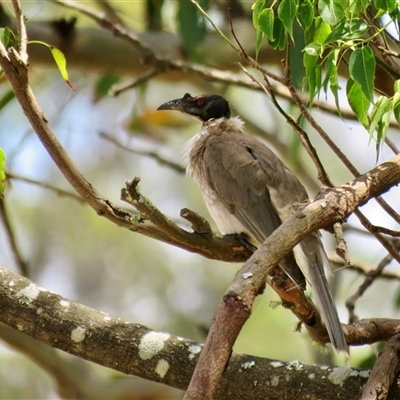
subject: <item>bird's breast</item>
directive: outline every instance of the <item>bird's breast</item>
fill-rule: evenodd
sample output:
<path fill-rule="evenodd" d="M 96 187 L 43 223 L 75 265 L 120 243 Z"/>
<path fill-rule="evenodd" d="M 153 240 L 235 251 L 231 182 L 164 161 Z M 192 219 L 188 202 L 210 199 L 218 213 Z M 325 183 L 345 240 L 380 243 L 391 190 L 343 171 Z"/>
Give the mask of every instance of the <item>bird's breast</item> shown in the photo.
<path fill-rule="evenodd" d="M 206 170 L 204 156 L 204 151 L 209 133 L 203 129 L 196 135 L 186 143 L 184 150 L 184 162 L 187 175 L 193 178 L 199 187 L 208 210 L 212 218 L 216 224 L 221 234 L 228 234 L 244 232 L 247 230 L 244 227 L 222 202 L 212 186 L 210 184 L 206 175 Z"/>

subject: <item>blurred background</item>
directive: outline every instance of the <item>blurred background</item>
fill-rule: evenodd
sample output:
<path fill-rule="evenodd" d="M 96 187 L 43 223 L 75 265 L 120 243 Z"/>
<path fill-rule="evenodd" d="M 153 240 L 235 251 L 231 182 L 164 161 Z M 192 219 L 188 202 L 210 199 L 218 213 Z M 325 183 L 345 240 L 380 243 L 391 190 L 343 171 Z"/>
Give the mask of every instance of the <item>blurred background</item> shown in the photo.
<path fill-rule="evenodd" d="M 246 120 L 247 133 L 259 136 L 271 146 L 307 187 L 311 198 L 318 193 L 320 186 L 315 169 L 296 136 L 263 93 L 248 88 L 210 80 L 188 71 L 166 72 L 113 96 L 109 93 L 119 85 L 148 73 L 150 67 L 141 64 L 138 49 L 117 38 L 80 12 L 49 1 L 22 2 L 30 40 L 40 40 L 59 47 L 66 55 L 73 91 L 65 84 L 46 47 L 36 43 L 29 44 L 31 85 L 57 136 L 86 179 L 112 203 L 125 207 L 118 197 L 126 179 L 141 177 L 140 189 L 163 213 L 190 231 L 189 224 L 178 216 L 182 207 L 190 208 L 211 221 L 195 184 L 183 174 L 147 155 L 154 152 L 170 162 L 180 163 L 184 143 L 200 129 L 199 123 L 178 113 L 155 112 L 160 104 L 189 92 L 193 95 L 208 92 L 220 93 L 229 100 L 234 114 Z M 6 151 L 9 176 L 0 227 L 0 264 L 21 274 L 21 259 L 26 262 L 26 274 L 34 282 L 65 297 L 122 318 L 198 341 L 203 341 L 217 305 L 240 265 L 213 261 L 120 228 L 101 218 L 78 198 L 52 161 L 29 125 L 4 76 L 0 76 L 0 146 Z M 106 15 L 139 35 L 142 40 L 162 55 L 238 74 L 244 82 L 250 82 L 234 64 L 239 58 L 201 17 L 189 1 L 148 0 L 116 2 L 97 1 L 77 3 Z M 59 352 L 32 354 L 37 342 L 22 337 L 14 342 L 0 329 L 0 398 L 5 399 L 55 399 L 61 395 L 47 357 L 57 357 L 60 366 L 72 374 L 71 381 L 78 385 L 83 376 L 90 382 L 103 381 L 102 393 L 94 383 L 87 389 L 88 397 L 126 399 L 179 399 L 181 392 L 133 377 L 129 377 Z M 276 295 L 269 289 L 256 300 L 253 312 L 235 346 L 234 351 L 286 361 L 337 363 L 331 354 L 326 357 L 316 350 L 305 332 L 295 334 L 296 321 L 292 314 L 278 305 Z M 334 141 L 362 173 L 376 166 L 375 147 L 360 124 L 314 108 L 313 115 Z M 229 33 L 226 7 L 230 7 L 236 34 L 250 55 L 254 51 L 255 33 L 251 23 L 251 2 L 236 0 L 200 1 L 218 25 Z M 399 317 L 399 292 L 397 279 L 381 279 L 356 303 L 357 317 Z M 368 270 L 377 266 L 387 253 L 373 237 L 365 232 L 356 218 L 350 217 L 345 231 L 352 262 Z M 349 317 L 343 302 L 353 294 L 365 278 L 350 268 L 333 274 L 332 283 L 342 321 L 346 322 Z M 306 126 L 311 140 L 334 184 L 341 185 L 353 178 L 317 134 Z M 372 200 L 363 210 L 373 224 L 395 229 L 397 224 Z M 365 346 L 352 349 L 352 367 L 371 366 L 376 348 Z M 269 70 L 281 75 L 278 61 L 283 54 L 274 55 L 268 48 L 261 48 L 260 59 Z M 13 25 L 13 12 L 9 1 L 1 1 L 1 25 Z M 399 190 L 395 189 L 384 196 L 396 211 L 400 209 Z M 335 243 L 331 234 L 323 233 L 328 254 L 333 255 Z M 296 117 L 300 112 L 283 98 L 280 105 Z M 383 146 L 378 162 L 392 157 L 391 150 Z M 386 268 L 400 277 L 399 264 L 391 262 Z M 389 132 L 390 139 L 400 146 L 398 130 Z M 294 63 L 301 76 L 301 60 Z M 334 107 L 334 102 L 327 96 L 326 101 Z M 342 105 L 346 109 L 345 97 L 341 96 Z M 11 248 L 14 239 L 17 253 Z"/>

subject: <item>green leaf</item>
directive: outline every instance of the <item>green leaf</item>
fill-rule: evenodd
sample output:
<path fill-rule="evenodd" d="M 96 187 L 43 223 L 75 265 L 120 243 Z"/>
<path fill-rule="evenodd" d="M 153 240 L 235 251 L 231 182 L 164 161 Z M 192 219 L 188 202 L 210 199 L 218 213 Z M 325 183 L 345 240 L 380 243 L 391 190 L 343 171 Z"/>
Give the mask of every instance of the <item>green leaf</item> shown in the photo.
<path fill-rule="evenodd" d="M 321 55 L 322 51 L 322 46 L 315 43 L 311 43 L 304 48 L 304 51 L 306 54 L 315 58 L 317 58 Z"/>
<path fill-rule="evenodd" d="M 315 17 L 314 14 L 314 7 L 310 0 L 303 0 L 305 1 L 301 2 L 299 11 L 299 15 L 304 23 L 306 27 L 310 27 L 312 24 Z"/>
<path fill-rule="evenodd" d="M 345 18 L 345 10 L 346 0 L 318 0 L 318 10 L 320 15 L 322 19 L 330 25 L 335 26 Z"/>
<path fill-rule="evenodd" d="M 367 23 L 363 19 L 355 18 L 356 19 L 342 21 L 329 35 L 325 40 L 325 44 L 338 40 L 343 41 L 350 40 L 358 38 L 362 36 L 367 32 L 369 27 Z"/>
<path fill-rule="evenodd" d="M 350 77 L 355 81 L 361 85 L 363 92 L 366 96 L 372 103 L 373 99 L 374 89 L 375 69 L 376 63 L 374 55 L 372 50 L 369 46 L 365 46 L 354 50 L 350 57 L 349 63 L 349 67 Z"/>
<path fill-rule="evenodd" d="M 383 114 L 381 119 L 379 123 L 378 122 L 377 137 L 377 144 L 376 148 L 377 152 L 377 158 L 379 155 L 379 150 L 381 145 L 384 141 L 386 137 L 387 132 L 390 125 L 390 118 L 392 110 L 392 102 L 390 102 L 390 109 Z"/>
<path fill-rule="evenodd" d="M 389 127 L 390 123 L 390 118 L 393 107 L 393 99 L 389 99 L 383 96 L 382 95 L 383 100 L 382 105 L 376 113 L 377 117 L 372 117 L 373 122 L 377 121 L 377 124 L 375 128 L 376 132 L 376 162 L 378 162 L 380 151 L 381 146 L 385 139 L 387 131 Z M 373 136 L 373 130 L 370 130 L 370 141 Z M 374 108 L 372 112 L 374 115 Z"/>
<path fill-rule="evenodd" d="M 6 47 L 9 45 L 10 39 L 11 38 L 13 34 L 11 30 L 7 27 L 3 27 L 5 28 L 0 28 L 0 42 Z"/>
<path fill-rule="evenodd" d="M 108 74 L 101 76 L 99 80 L 96 82 L 95 89 L 96 100 L 99 100 L 104 97 L 108 95 L 110 90 L 113 85 L 117 83 L 120 79 L 120 77 L 116 75 L 112 74 Z"/>
<path fill-rule="evenodd" d="M 264 39 L 264 34 L 261 30 L 257 30 L 256 37 L 256 59 L 258 59 L 259 50 L 260 50 L 262 43 L 263 37 Z"/>
<path fill-rule="evenodd" d="M 333 52 L 332 52 L 328 58 L 331 65 L 330 66 L 330 71 L 326 74 L 329 78 L 329 83 L 330 89 L 333 95 L 334 95 L 336 107 L 338 111 L 340 117 L 342 117 L 340 109 L 339 98 L 339 92 L 341 88 L 338 82 L 338 75 L 337 66 L 339 53 L 340 49 L 338 49 Z"/>
<path fill-rule="evenodd" d="M 57 48 L 53 46 L 50 45 L 48 46 L 52 54 L 58 68 L 63 78 L 70 88 L 75 91 L 75 88 L 74 88 L 69 80 L 69 78 L 66 66 L 66 59 L 63 53 Z"/>
<path fill-rule="evenodd" d="M 395 118 L 398 124 L 400 125 L 400 104 L 397 104 L 394 108 L 393 110 Z"/>
<path fill-rule="evenodd" d="M 375 8 L 379 10 L 383 10 L 387 12 L 391 12 L 395 9 L 396 5 L 396 0 L 373 0 L 373 4 Z"/>
<path fill-rule="evenodd" d="M 259 16 L 258 22 L 258 26 L 261 31 L 265 34 L 268 39 L 274 40 L 273 32 L 274 26 L 274 13 L 273 9 L 267 8 L 262 11 Z"/>
<path fill-rule="evenodd" d="M 366 10 L 370 2 L 369 0 L 350 0 L 349 2 L 350 4 L 349 5 L 350 13 L 352 17 L 354 16 L 358 17 L 362 12 L 366 12 Z"/>
<path fill-rule="evenodd" d="M 48 48 L 51 52 L 58 68 L 63 78 L 70 88 L 75 91 L 75 89 L 69 80 L 68 74 L 66 66 L 66 59 L 63 53 L 57 48 L 44 42 L 34 40 L 36 41 L 29 41 L 28 44 L 39 44 L 44 46 Z"/>
<path fill-rule="evenodd" d="M 394 84 L 394 92 L 396 93 L 400 93 L 400 79 L 399 79 L 395 81 Z"/>
<path fill-rule="evenodd" d="M 330 53 L 326 60 L 325 65 L 325 78 L 322 84 L 324 89 L 325 93 L 327 93 L 328 86 L 330 83 L 330 81 L 334 81 L 335 80 L 335 76 L 337 77 L 336 56 L 336 52 L 331 52 L 333 53 Z"/>
<path fill-rule="evenodd" d="M 278 17 L 279 17 L 291 38 L 293 41 L 293 21 L 296 16 L 297 12 L 297 5 L 296 0 L 282 0 L 279 5 L 278 10 Z"/>
<path fill-rule="evenodd" d="M 377 130 L 377 134 L 378 138 L 383 135 L 382 130 L 386 123 L 382 120 L 387 118 L 386 114 L 389 113 L 389 117 L 391 111 L 393 108 L 393 100 L 388 98 L 385 96 L 380 96 L 378 100 L 375 104 L 371 112 L 371 120 L 369 128 L 369 132 L 371 137 L 372 137 L 375 130 Z"/>
<path fill-rule="evenodd" d="M 203 40 L 206 34 L 206 21 L 199 13 L 198 9 L 189 1 L 178 2 L 178 10 L 177 17 L 180 37 L 184 48 L 191 58 L 197 61 L 200 61 L 200 56 L 197 50 L 199 45 Z M 202 0 L 197 0 L 200 6 L 207 11 L 208 1 Z"/>
<path fill-rule="evenodd" d="M 273 40 L 269 39 L 268 38 L 268 42 L 271 47 L 271 48 L 276 49 L 283 50 L 285 47 L 285 40 L 286 42 L 285 33 L 285 29 L 283 24 L 281 20 L 277 18 L 276 18 L 274 22 L 273 36 L 274 38 Z"/>
<path fill-rule="evenodd" d="M 400 124 L 400 80 L 396 80 L 394 84 L 394 89 L 395 93 L 393 97 L 393 112 L 397 122 Z"/>
<path fill-rule="evenodd" d="M 329 25 L 329 24 L 324 21 L 319 17 L 317 17 L 314 22 L 314 23 L 311 28 L 310 28 L 306 34 L 306 42 L 309 43 L 313 42 L 319 45 L 323 45 L 325 43 L 326 39 L 330 34 L 332 30 L 331 29 Z"/>
<path fill-rule="evenodd" d="M 347 98 L 350 106 L 353 111 L 362 125 L 368 130 L 369 129 L 368 112 L 369 107 L 371 103 L 370 102 L 363 92 L 360 84 L 349 78 L 347 82 L 346 89 Z"/>
<path fill-rule="evenodd" d="M 4 192 L 6 187 L 5 182 L 6 177 L 5 173 L 6 159 L 6 155 L 3 149 L 1 147 L 0 149 L 0 198 L 4 198 Z"/>
<path fill-rule="evenodd" d="M 315 96 L 319 92 L 321 88 L 322 76 L 322 66 L 318 62 L 318 58 L 305 53 L 303 57 L 303 64 L 306 70 L 306 76 L 303 80 L 303 89 L 308 90 L 310 94 L 310 100 L 312 100 Z"/>
<path fill-rule="evenodd" d="M 253 26 L 257 29 L 259 29 L 259 24 L 258 26 L 260 14 L 264 8 L 265 6 L 266 0 L 257 0 L 252 6 L 252 16 Z"/>
<path fill-rule="evenodd" d="M 295 88 L 301 90 L 303 80 L 305 76 L 306 72 L 303 63 L 303 56 L 304 54 L 303 49 L 305 45 L 304 40 L 303 29 L 297 20 L 295 20 L 293 26 L 293 31 L 295 42 L 291 41 L 288 42 L 289 52 L 289 58 L 290 68 L 292 76 L 292 83 L 294 84 Z"/>

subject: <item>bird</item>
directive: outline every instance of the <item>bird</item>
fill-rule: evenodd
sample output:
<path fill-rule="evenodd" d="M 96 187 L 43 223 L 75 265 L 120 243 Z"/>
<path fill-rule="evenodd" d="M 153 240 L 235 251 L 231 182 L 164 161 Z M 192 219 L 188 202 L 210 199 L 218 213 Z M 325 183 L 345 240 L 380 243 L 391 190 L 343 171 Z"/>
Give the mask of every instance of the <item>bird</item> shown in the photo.
<path fill-rule="evenodd" d="M 208 210 L 222 235 L 246 233 L 259 244 L 265 241 L 281 224 L 295 213 L 293 205 L 310 200 L 306 190 L 297 178 L 265 143 L 244 133 L 244 123 L 239 116 L 232 117 L 229 102 L 218 94 L 203 94 L 193 97 L 187 92 L 183 97 L 168 101 L 159 106 L 156 110 L 176 110 L 195 118 L 202 123 L 201 130 L 187 142 L 184 148 L 184 161 L 187 175 L 195 180 L 199 187 Z M 304 288 L 306 281 L 311 285 L 334 351 L 348 354 L 348 347 L 333 298 L 325 274 L 325 269 L 330 266 L 318 231 L 307 235 L 279 264 L 294 282 Z"/>

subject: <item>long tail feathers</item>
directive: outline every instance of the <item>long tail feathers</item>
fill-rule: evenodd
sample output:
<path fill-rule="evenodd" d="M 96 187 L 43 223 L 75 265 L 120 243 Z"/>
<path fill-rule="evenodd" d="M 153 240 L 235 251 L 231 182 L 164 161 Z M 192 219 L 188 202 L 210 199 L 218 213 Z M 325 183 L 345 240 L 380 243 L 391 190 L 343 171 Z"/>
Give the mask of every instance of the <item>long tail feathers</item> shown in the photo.
<path fill-rule="evenodd" d="M 338 313 L 329 288 L 326 278 L 322 271 L 317 266 L 309 268 L 309 278 L 314 294 L 316 301 L 321 313 L 327 329 L 332 345 L 336 351 L 341 352 L 349 353 L 349 350 L 339 318 Z"/>
<path fill-rule="evenodd" d="M 329 286 L 325 276 L 324 265 L 330 270 L 330 264 L 328 260 L 318 233 L 314 233 L 309 235 L 298 245 L 293 249 L 296 261 L 313 290 L 317 305 L 320 311 L 331 341 L 335 351 L 349 353 L 349 350 L 339 318 L 335 304 L 331 294 Z"/>

